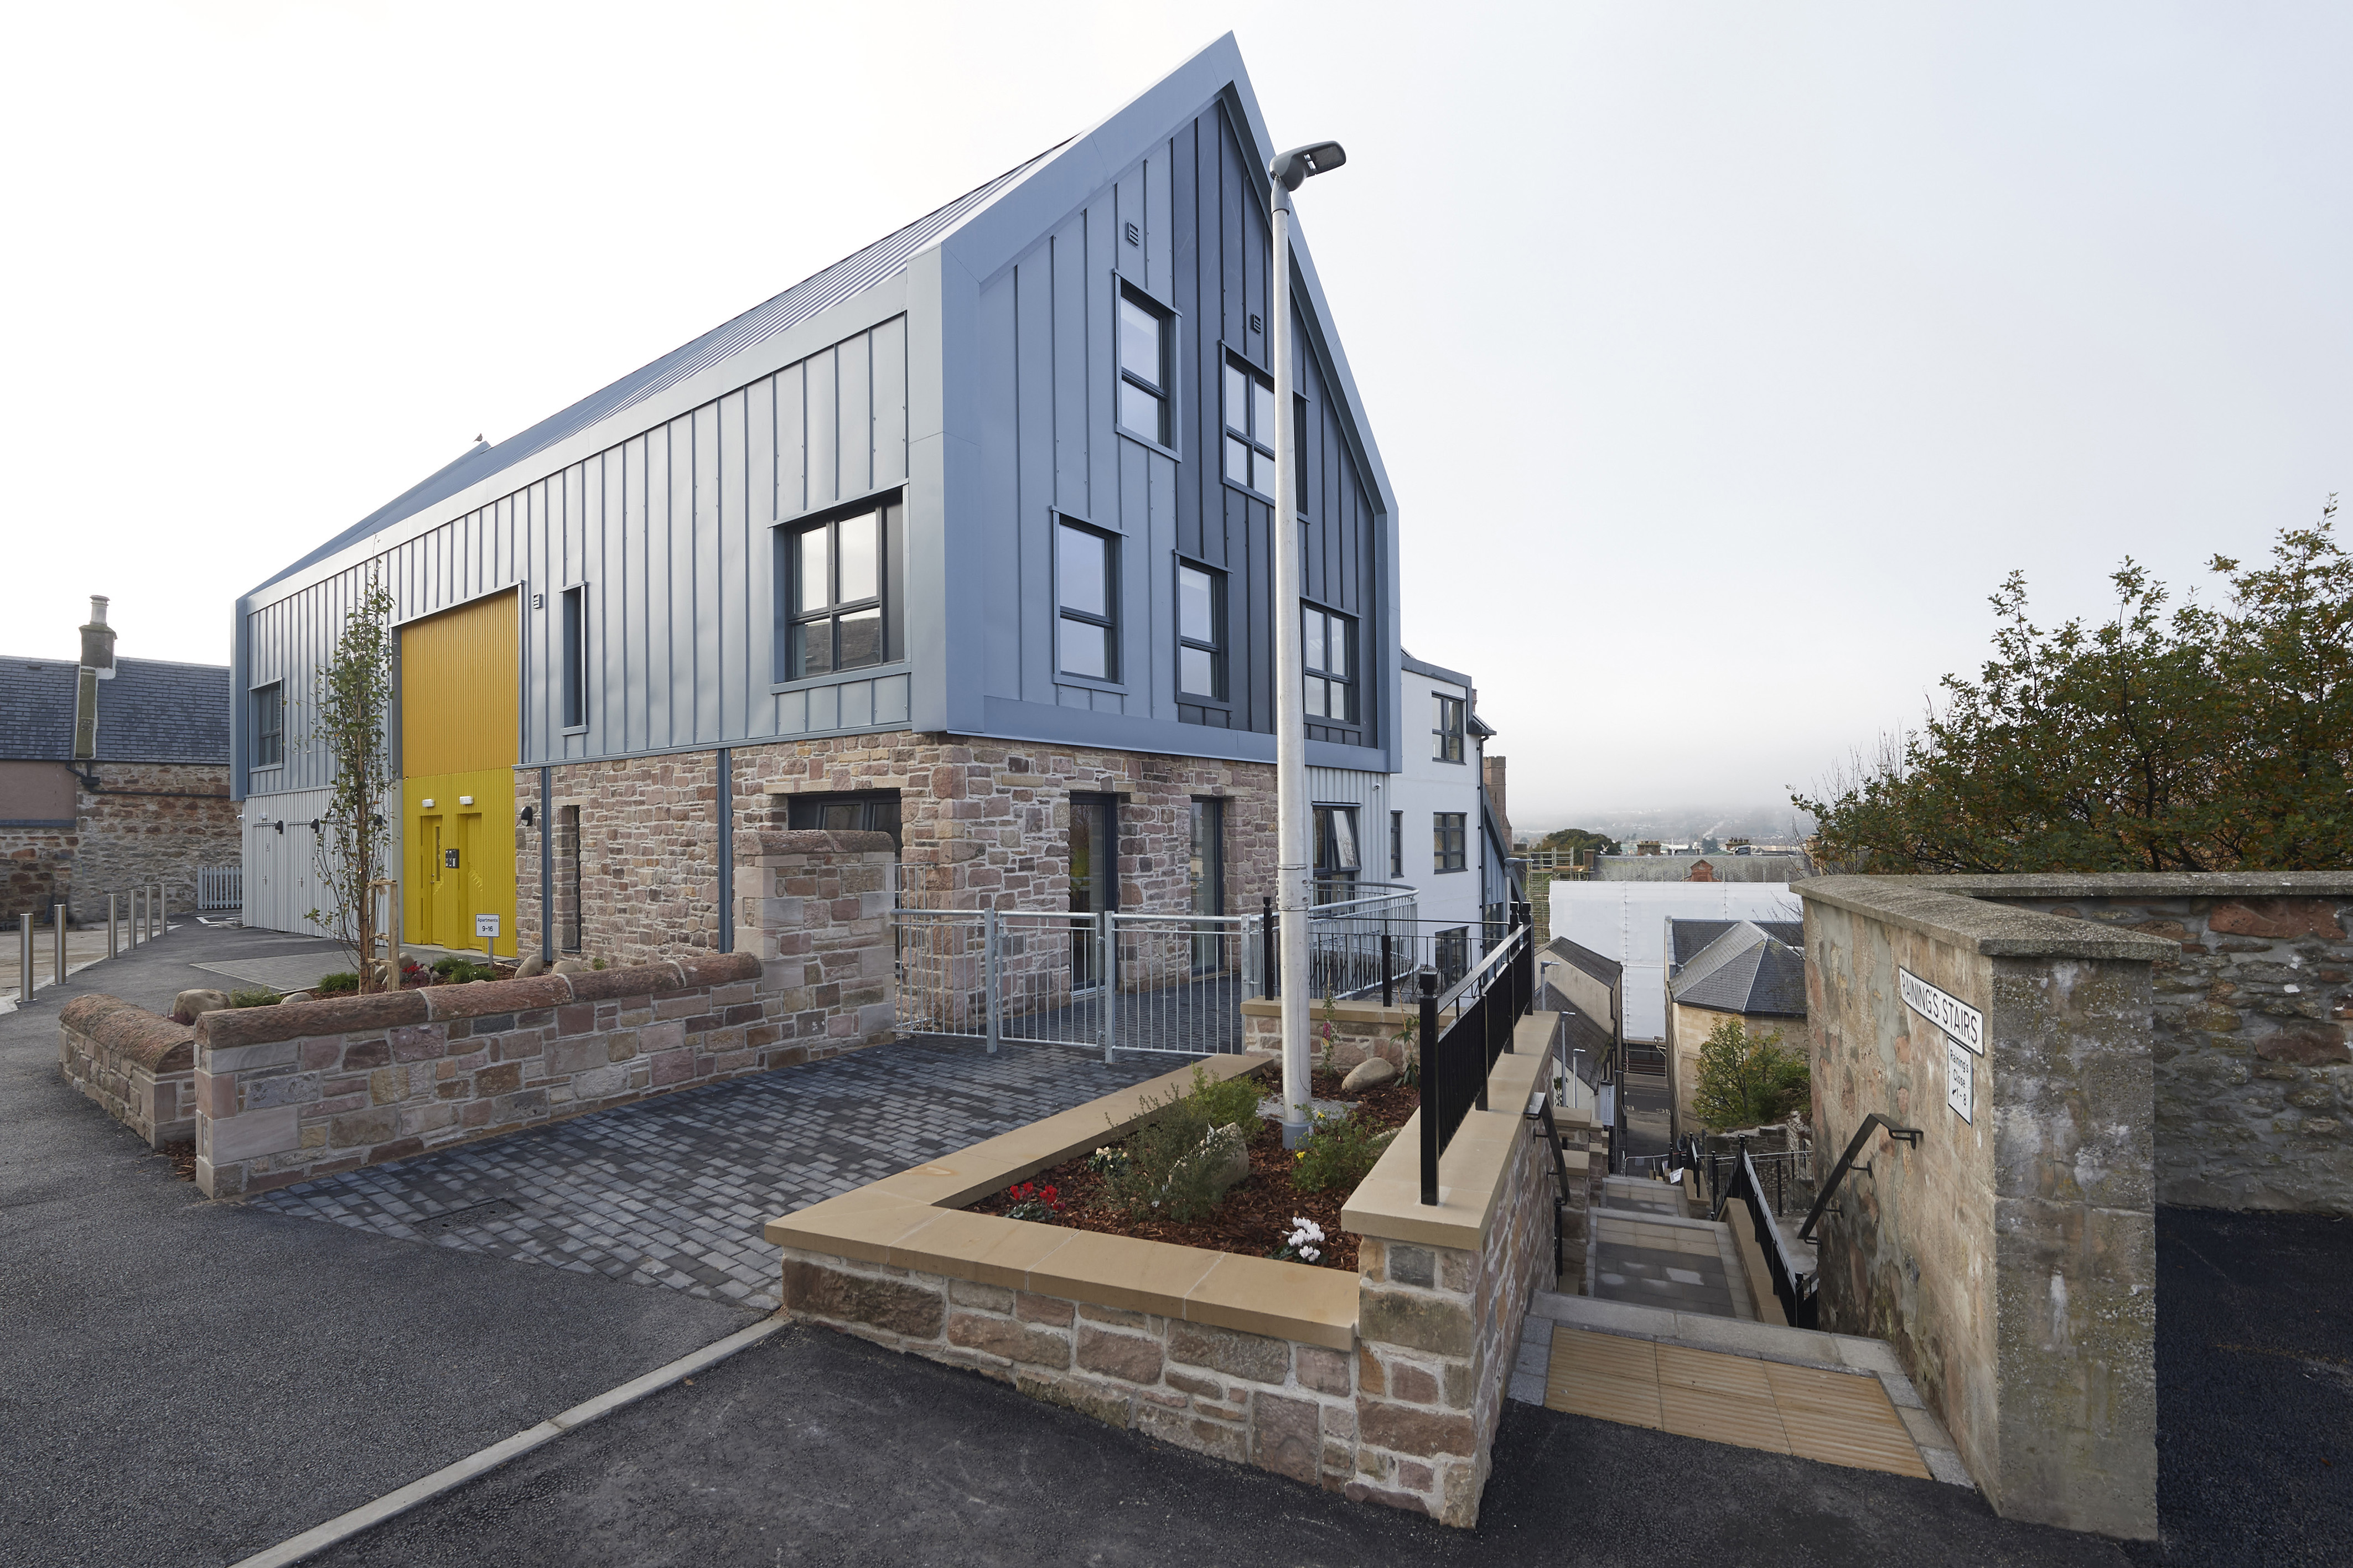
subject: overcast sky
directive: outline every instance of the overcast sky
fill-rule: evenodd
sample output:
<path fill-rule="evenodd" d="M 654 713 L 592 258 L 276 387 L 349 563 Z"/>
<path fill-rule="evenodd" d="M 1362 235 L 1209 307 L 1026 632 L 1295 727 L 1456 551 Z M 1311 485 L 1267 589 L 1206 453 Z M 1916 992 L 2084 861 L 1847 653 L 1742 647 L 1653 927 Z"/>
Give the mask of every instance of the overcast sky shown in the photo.
<path fill-rule="evenodd" d="M 487 436 L 495 442 L 1106 114 L 1223 30 L 1235 29 L 1277 141 L 1340 138 L 1351 163 L 1302 192 L 1300 210 L 1401 505 L 1407 646 L 1477 678 L 1521 826 L 1679 803 L 1768 805 L 1916 713 L 1938 676 L 1983 658 L 1992 586 L 2022 566 L 2047 617 L 2102 611 L 2106 574 L 2127 551 L 2186 587 L 2215 551 L 2248 556 L 2353 481 L 2352 8 L 2340 5 L 269 5 L 209 1 L 16 12 L 0 118 L 8 493 L 0 501 L 0 652 L 69 655 L 90 592 L 111 594 L 124 655 L 226 662 L 233 597 Z"/>

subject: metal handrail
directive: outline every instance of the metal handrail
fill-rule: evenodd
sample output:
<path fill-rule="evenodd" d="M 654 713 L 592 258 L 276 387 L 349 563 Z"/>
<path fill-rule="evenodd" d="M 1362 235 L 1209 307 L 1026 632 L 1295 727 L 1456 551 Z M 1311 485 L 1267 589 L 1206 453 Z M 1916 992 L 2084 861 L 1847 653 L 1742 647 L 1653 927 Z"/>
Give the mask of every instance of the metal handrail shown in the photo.
<path fill-rule="evenodd" d="M 1458 982 L 1438 997 L 1440 1011 L 1457 1005 L 1458 999 L 1469 992 L 1472 994 L 1483 994 L 1482 977 L 1491 983 L 1493 977 L 1489 973 L 1509 960 L 1530 933 L 1525 926 L 1513 930 L 1502 942 L 1493 944 L 1484 957 Z M 1477 991 L 1470 991 L 1476 984 Z"/>
<path fill-rule="evenodd" d="M 1923 1133 L 1919 1129 L 1898 1127 L 1883 1113 L 1870 1112 L 1858 1128 L 1827 1180 L 1823 1184 L 1813 1205 L 1797 1236 L 1801 1244 L 1812 1245 L 1812 1234 L 1832 1198 L 1874 1128 L 1884 1128 L 1891 1137 L 1917 1148 Z"/>
<path fill-rule="evenodd" d="M 1766 1261 L 1775 1289 L 1791 1326 L 1813 1328 L 1811 1303 L 1819 1271 L 1801 1268 L 1789 1251 L 1744 1140 L 1732 1185 L 1718 1198 L 1713 1217 L 1722 1224 L 1734 1196 L 1743 1197 L 1748 1209 L 1752 1232 L 1761 1247 L 1770 1243 Z"/>

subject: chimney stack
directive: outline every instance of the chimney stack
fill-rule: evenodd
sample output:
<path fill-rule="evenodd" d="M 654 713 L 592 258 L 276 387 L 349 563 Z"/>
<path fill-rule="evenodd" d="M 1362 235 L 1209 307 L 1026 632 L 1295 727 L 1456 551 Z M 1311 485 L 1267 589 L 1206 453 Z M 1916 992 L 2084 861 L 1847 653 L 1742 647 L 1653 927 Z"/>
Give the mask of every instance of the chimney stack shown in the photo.
<path fill-rule="evenodd" d="M 81 650 L 77 679 L 74 738 L 74 754 L 76 761 L 94 761 L 97 733 L 99 681 L 113 679 L 115 633 L 107 624 L 106 615 L 109 600 L 105 595 L 91 595 L 90 622 L 79 627 Z"/>

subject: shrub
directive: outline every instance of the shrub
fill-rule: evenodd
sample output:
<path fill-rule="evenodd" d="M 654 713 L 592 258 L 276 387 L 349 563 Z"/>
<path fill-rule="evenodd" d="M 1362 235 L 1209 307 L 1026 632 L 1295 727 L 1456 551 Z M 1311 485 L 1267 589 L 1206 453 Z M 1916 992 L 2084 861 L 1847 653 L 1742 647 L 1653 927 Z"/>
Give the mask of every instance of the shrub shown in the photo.
<path fill-rule="evenodd" d="M 314 994 L 326 995 L 356 993 L 360 983 L 358 973 L 352 972 L 341 972 L 323 975 L 313 988 Z"/>
<path fill-rule="evenodd" d="M 1303 1191 L 1351 1190 L 1364 1180 L 1395 1135 L 1393 1131 L 1375 1132 L 1368 1123 L 1352 1116 L 1334 1116 L 1319 1111 L 1313 1113 L 1309 1131 L 1295 1152 L 1294 1185 Z"/>
<path fill-rule="evenodd" d="M 1714 1129 L 1754 1126 L 1778 1121 L 1810 1098 L 1810 1068 L 1804 1055 L 1783 1048 L 1778 1029 L 1761 1035 L 1749 1035 L 1736 1019 L 1727 1019 L 1718 1025 L 1700 1047 L 1693 1103 L 1697 1118 Z"/>
<path fill-rule="evenodd" d="M 236 989 L 228 994 L 228 1006 L 234 1009 L 274 1005 L 282 1000 L 281 994 L 272 989 Z"/>
<path fill-rule="evenodd" d="M 1197 1064 L 1193 1070 L 1192 1086 L 1188 1098 L 1198 1108 L 1209 1127 L 1234 1125 L 1248 1129 L 1257 1114 L 1263 1092 L 1254 1074 L 1212 1082 L 1204 1067 Z"/>
<path fill-rule="evenodd" d="M 497 972 L 493 966 L 475 963 L 453 955 L 441 958 L 431 966 L 433 971 L 449 984 L 459 984 L 497 978 Z"/>

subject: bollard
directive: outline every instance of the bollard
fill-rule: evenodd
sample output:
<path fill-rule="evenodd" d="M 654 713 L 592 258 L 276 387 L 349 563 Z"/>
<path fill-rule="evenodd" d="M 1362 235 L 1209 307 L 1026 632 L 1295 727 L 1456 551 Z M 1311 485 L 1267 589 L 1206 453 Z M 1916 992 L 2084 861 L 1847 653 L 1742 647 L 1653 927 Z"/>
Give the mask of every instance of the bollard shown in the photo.
<path fill-rule="evenodd" d="M 67 976 L 67 905 L 62 902 L 55 902 L 52 909 L 53 936 L 53 982 L 62 984 Z"/>
<path fill-rule="evenodd" d="M 118 922 L 117 893 L 110 891 L 107 896 L 108 958 L 112 959 L 120 954 L 120 931 Z"/>
<path fill-rule="evenodd" d="M 993 902 L 984 914 L 984 936 L 985 947 L 984 972 L 987 993 L 985 1004 L 985 1033 L 987 1053 L 992 1056 L 997 1054 L 1001 1033 L 999 1007 L 1000 974 L 1000 938 L 997 909 Z"/>
<path fill-rule="evenodd" d="M 34 916 L 29 910 L 20 915 L 19 1005 L 30 1003 L 35 988 L 35 953 Z"/>
<path fill-rule="evenodd" d="M 135 888 L 127 894 L 128 905 L 129 944 L 134 948 L 143 941 L 142 923 L 143 905 L 143 888 Z"/>
<path fill-rule="evenodd" d="M 1112 910 L 1105 910 L 1099 913 L 1100 970 L 1098 980 L 1102 990 L 1101 1030 L 1104 1062 L 1108 1066 L 1113 1062 L 1117 1021 L 1117 991 L 1114 966 L 1116 936 Z"/>

